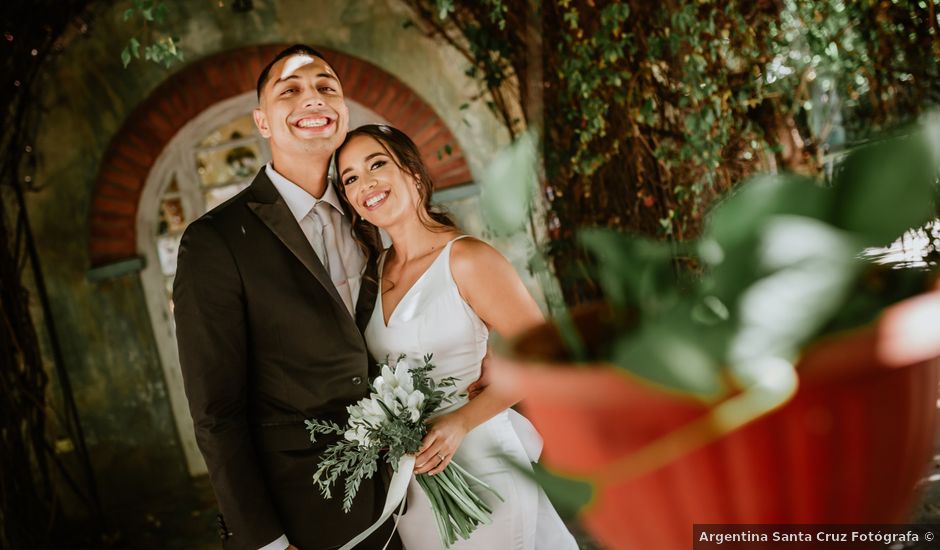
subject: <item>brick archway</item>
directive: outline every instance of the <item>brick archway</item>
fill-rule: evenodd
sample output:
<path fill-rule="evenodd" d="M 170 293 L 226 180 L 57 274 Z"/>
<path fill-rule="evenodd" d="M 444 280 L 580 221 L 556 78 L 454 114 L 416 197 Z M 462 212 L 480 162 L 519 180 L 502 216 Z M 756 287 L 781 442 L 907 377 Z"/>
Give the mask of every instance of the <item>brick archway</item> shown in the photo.
<path fill-rule="evenodd" d="M 286 46 L 270 45 L 243 48 L 211 56 L 190 65 L 164 82 L 130 115 L 112 141 L 103 159 L 92 196 L 89 217 L 90 227 L 89 252 L 92 268 L 137 256 L 136 217 L 142 191 L 152 166 L 179 129 L 207 108 L 223 100 L 255 89 L 257 76 L 265 64 Z M 472 177 L 461 149 L 452 133 L 429 105 L 404 83 L 369 62 L 338 52 L 322 49 L 341 79 L 346 97 L 367 107 L 409 135 L 418 146 L 438 189 L 470 182 Z M 451 154 L 439 157 L 437 152 L 450 145 Z"/>

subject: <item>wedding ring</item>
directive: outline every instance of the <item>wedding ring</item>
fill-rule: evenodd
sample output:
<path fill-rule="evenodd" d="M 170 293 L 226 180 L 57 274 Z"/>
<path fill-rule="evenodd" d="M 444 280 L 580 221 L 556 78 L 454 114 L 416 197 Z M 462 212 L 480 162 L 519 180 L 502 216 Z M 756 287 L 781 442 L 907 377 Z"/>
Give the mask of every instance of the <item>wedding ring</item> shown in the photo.
<path fill-rule="evenodd" d="M 445 460 L 446 456 L 439 453 L 437 453 L 437 455 L 440 459 L 442 463 Z"/>

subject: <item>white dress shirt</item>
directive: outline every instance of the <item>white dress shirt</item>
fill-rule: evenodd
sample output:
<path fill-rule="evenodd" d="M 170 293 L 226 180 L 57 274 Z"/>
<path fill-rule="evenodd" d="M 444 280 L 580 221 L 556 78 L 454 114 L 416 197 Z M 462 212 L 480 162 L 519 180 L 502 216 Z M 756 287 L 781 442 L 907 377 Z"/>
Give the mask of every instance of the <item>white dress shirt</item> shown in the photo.
<path fill-rule="evenodd" d="M 352 236 L 352 228 L 350 219 L 343 210 L 341 202 L 334 187 L 328 184 L 322 197 L 318 199 L 277 172 L 269 162 L 265 167 L 266 173 L 289 208 L 305 235 L 311 235 L 313 221 L 307 215 L 318 202 L 326 202 L 341 215 L 332 217 L 339 220 L 340 226 L 336 234 L 341 255 L 341 260 L 346 272 L 354 312 L 357 301 L 362 277 L 366 267 L 366 257 Z M 316 248 L 311 242 L 311 247 Z"/>

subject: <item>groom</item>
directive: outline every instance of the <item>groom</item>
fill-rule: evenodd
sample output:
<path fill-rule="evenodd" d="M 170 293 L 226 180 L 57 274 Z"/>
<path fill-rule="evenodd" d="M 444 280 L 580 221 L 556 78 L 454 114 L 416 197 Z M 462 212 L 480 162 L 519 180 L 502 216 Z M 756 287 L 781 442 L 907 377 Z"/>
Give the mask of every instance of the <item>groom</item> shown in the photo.
<path fill-rule="evenodd" d="M 352 238 L 349 217 L 327 179 L 330 158 L 347 134 L 348 111 L 337 75 L 319 52 L 298 44 L 279 53 L 261 73 L 257 86 L 259 105 L 253 116 L 260 133 L 269 140 L 272 158 L 246 190 L 189 225 L 182 239 L 173 291 L 180 362 L 196 434 L 221 511 L 220 526 L 225 550 L 280 550 L 297 547 L 306 550 L 337 548 L 368 527 L 380 515 L 385 495 L 379 476 L 363 482 L 350 514 L 342 513 L 341 494 L 331 500 L 323 499 L 311 481 L 321 453 L 333 439 L 311 444 L 302 421 L 307 418 L 332 419 L 342 424 L 346 421 L 345 407 L 368 394 L 370 361 L 361 332 L 370 315 L 377 295 L 375 258 L 365 258 Z M 390 521 L 357 548 L 381 548 L 391 533 Z M 401 548 L 396 536 L 389 548 Z"/>

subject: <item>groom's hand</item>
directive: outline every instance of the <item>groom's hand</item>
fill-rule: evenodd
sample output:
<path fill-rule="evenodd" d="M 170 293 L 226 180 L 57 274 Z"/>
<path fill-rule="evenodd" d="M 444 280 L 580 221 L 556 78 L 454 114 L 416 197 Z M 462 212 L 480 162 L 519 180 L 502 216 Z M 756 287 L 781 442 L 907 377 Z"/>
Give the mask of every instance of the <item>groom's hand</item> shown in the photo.
<path fill-rule="evenodd" d="M 481 374 L 479 379 L 468 386 L 467 390 L 470 399 L 472 399 L 479 395 L 489 384 L 489 364 L 491 360 L 491 355 L 488 347 L 487 353 L 483 359 L 481 366 Z"/>
<path fill-rule="evenodd" d="M 287 547 L 287 549 L 285 550 L 299 550 L 297 547 L 291 544 Z"/>

